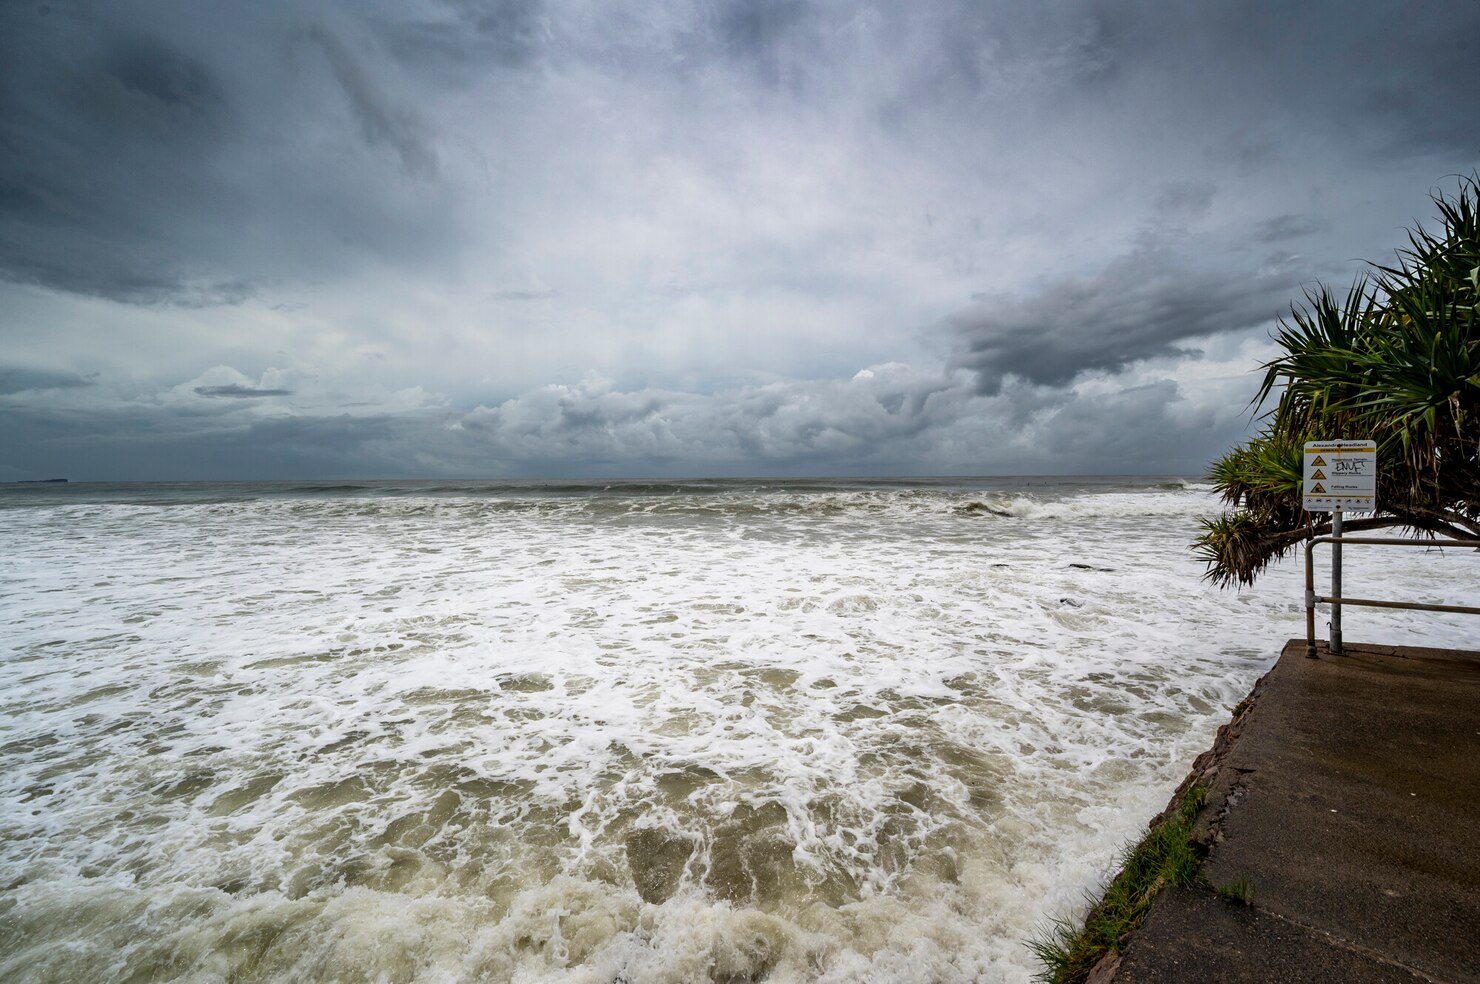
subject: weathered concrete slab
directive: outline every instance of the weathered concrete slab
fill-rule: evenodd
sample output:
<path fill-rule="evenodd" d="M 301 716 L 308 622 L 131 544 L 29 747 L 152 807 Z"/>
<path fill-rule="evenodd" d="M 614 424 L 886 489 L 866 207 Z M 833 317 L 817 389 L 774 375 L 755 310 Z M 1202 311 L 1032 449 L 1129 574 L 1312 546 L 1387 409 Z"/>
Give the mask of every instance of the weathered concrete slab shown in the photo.
<path fill-rule="evenodd" d="M 1288 644 L 1216 771 L 1201 825 L 1213 840 L 1204 873 L 1215 886 L 1247 879 L 1253 888 L 1253 906 L 1237 907 L 1204 890 L 1164 892 L 1125 952 L 1116 984 L 1161 981 L 1430 981 L 1480 983 L 1480 654 L 1400 647 L 1347 646 L 1348 655 L 1306 660 L 1303 641 Z"/>
<path fill-rule="evenodd" d="M 1343 946 L 1320 933 L 1250 907 L 1230 905 L 1210 892 L 1173 887 L 1159 898 L 1113 979 L 1118 984 L 1348 984 L 1352 982 L 1384 982 L 1388 984 L 1419 984 L 1433 979 Z"/>

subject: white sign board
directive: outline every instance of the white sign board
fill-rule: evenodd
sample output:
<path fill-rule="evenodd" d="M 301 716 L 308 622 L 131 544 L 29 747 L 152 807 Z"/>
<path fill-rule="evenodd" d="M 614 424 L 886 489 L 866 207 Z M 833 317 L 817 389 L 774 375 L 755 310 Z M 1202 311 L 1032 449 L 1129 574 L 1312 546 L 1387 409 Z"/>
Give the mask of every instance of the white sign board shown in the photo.
<path fill-rule="evenodd" d="M 1304 444 L 1303 509 L 1309 512 L 1329 512 L 1338 507 L 1344 510 L 1374 511 L 1377 471 L 1376 446 L 1374 441 L 1318 441 Z"/>

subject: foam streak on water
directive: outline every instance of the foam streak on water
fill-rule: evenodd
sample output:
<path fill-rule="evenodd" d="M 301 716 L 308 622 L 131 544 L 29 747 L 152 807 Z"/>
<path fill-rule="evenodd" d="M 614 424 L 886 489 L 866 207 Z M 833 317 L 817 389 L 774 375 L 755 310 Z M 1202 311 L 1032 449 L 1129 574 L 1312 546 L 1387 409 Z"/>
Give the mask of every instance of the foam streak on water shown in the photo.
<path fill-rule="evenodd" d="M 644 486 L 12 488 L 0 501 L 0 979 L 47 981 L 1026 981 L 1035 969 L 1023 943 L 1048 916 L 1072 912 L 1288 638 L 1304 632 L 1295 562 L 1242 593 L 1207 588 L 1186 545 L 1214 503 L 1200 486 L 1009 482 Z M 1348 551 L 1348 584 L 1380 584 L 1366 595 L 1450 600 L 1480 572 L 1473 555 Z M 1455 645 L 1469 638 L 1462 618 L 1351 610 L 1349 640 Z"/>

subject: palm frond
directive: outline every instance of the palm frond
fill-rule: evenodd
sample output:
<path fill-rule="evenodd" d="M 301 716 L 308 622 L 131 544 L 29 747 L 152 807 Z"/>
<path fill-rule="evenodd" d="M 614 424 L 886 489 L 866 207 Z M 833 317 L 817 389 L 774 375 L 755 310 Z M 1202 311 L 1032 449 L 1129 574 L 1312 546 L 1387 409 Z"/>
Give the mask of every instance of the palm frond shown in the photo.
<path fill-rule="evenodd" d="M 1319 284 L 1279 322 L 1274 338 L 1282 352 L 1264 366 L 1252 405 L 1257 411 L 1273 401 L 1263 432 L 1211 464 L 1210 476 L 1232 513 L 1206 521 L 1195 546 L 1209 565 L 1208 577 L 1221 584 L 1246 584 L 1313 530 L 1313 518 L 1300 509 L 1302 444 L 1314 439 L 1372 439 L 1379 447 L 1379 505 L 1385 519 L 1423 529 L 1480 530 L 1480 334 L 1476 306 L 1480 290 L 1480 177 L 1461 178 L 1457 195 L 1433 195 L 1440 222 L 1434 229 L 1416 224 L 1391 265 L 1371 264 L 1371 273 L 1357 278 L 1342 296 Z"/>

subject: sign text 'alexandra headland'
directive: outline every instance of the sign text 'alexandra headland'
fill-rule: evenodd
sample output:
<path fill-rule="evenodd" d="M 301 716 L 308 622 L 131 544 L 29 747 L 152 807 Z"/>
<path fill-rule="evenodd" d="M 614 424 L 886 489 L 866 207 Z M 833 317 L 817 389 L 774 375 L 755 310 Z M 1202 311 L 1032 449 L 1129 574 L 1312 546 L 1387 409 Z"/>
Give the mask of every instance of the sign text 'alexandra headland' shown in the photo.
<path fill-rule="evenodd" d="M 1329 512 L 1334 509 L 1374 511 L 1377 473 L 1376 446 L 1374 441 L 1338 441 L 1307 442 L 1304 447 L 1303 494 L 1302 507 L 1309 512 Z"/>

